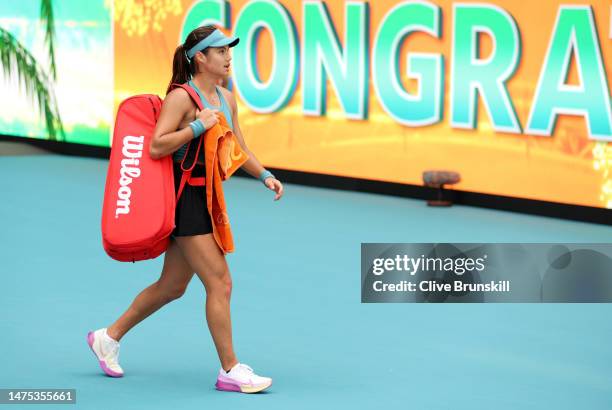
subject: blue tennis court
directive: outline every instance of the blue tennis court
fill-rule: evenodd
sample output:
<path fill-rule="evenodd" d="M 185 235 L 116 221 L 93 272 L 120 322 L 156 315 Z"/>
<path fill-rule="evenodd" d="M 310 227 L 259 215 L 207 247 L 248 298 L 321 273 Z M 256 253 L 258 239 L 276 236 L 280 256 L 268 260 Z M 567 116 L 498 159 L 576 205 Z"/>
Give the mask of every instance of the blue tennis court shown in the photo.
<path fill-rule="evenodd" d="M 131 331 L 121 340 L 121 361 L 126 376 L 118 380 L 104 376 L 86 342 L 87 331 L 110 325 L 129 305 L 136 295 L 160 276 L 162 258 L 133 264 L 116 262 L 106 255 L 101 244 L 100 217 L 107 161 L 55 155 L 0 156 L 2 196 L 0 212 L 3 225 L 0 234 L 2 264 L 0 309 L 2 322 L 0 388 L 76 388 L 77 406 L 54 406 L 83 409 L 247 408 L 252 409 L 364 409 L 387 408 L 428 409 L 612 409 L 612 327 L 610 304 L 364 304 L 360 303 L 360 243 L 368 242 L 610 242 L 612 227 L 461 206 L 444 209 L 428 208 L 423 201 L 286 184 L 284 197 L 276 203 L 258 180 L 235 177 L 224 185 L 237 251 L 227 256 L 233 277 L 232 315 L 237 357 L 275 380 L 272 388 L 260 394 L 246 395 L 215 391 L 214 385 L 219 362 L 204 316 L 205 290 L 195 275 L 184 297 L 162 308 Z"/>

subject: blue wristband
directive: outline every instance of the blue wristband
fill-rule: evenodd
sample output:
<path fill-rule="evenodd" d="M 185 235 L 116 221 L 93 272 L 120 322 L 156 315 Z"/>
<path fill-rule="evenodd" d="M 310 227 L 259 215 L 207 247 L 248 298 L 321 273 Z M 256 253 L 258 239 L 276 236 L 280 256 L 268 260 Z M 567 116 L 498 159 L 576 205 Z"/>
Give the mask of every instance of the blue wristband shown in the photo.
<path fill-rule="evenodd" d="M 263 183 L 265 184 L 265 180 L 270 177 L 273 177 L 274 179 L 274 175 L 270 172 L 271 171 L 265 170 L 263 171 L 262 171 L 259 177 L 259 180 Z"/>
<path fill-rule="evenodd" d="M 203 123 L 200 119 L 196 119 L 189 124 L 189 126 L 192 130 L 194 135 L 193 139 L 198 137 L 203 133 L 204 133 L 206 129 Z"/>

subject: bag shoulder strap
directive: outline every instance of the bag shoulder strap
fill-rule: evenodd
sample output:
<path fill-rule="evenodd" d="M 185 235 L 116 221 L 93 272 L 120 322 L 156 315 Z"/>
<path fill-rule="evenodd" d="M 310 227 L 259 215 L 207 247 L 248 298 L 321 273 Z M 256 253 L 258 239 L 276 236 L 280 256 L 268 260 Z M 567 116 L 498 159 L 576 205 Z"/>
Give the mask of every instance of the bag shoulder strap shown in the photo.
<path fill-rule="evenodd" d="M 191 145 L 191 141 L 190 141 L 184 156 L 181 162 L 181 168 L 182 174 L 180 183 L 176 198 L 177 203 L 183 190 L 186 183 L 193 186 L 201 186 L 205 185 L 205 177 L 191 177 L 192 171 L 196 164 L 197 159 L 197 155 L 202 148 L 202 138 L 198 138 L 198 144 L 196 150 L 196 154 L 191 165 L 185 167 L 185 161 Z"/>
<path fill-rule="evenodd" d="M 201 112 L 204 109 L 203 104 L 199 96 L 196 91 L 191 86 L 187 84 L 182 84 L 174 83 L 171 85 L 171 89 L 179 88 L 183 88 L 190 96 L 192 100 L 196 105 Z"/>
<path fill-rule="evenodd" d="M 186 164 L 185 161 L 189 155 L 192 141 L 189 142 L 182 160 L 181 165 L 182 174 L 180 183 L 176 198 L 176 201 L 178 201 L 186 183 L 193 185 L 205 185 L 205 178 L 192 178 L 191 175 L 192 171 L 196 164 L 200 150 L 202 149 L 202 138 L 197 138 L 198 142 L 193 159 L 192 164 Z M 189 95 L 200 111 L 204 109 L 201 99 L 194 88 L 187 84 L 172 83 L 171 89 L 180 88 L 184 89 Z"/>

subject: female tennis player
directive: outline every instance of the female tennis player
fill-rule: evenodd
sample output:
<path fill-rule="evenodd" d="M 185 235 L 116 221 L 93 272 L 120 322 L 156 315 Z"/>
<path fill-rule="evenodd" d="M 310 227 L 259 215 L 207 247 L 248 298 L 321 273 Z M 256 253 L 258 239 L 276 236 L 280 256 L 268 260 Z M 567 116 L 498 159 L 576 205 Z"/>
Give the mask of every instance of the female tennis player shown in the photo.
<path fill-rule="evenodd" d="M 169 247 L 166 252 L 160 278 L 137 296 L 126 312 L 110 326 L 88 333 L 88 343 L 95 354 L 103 371 L 111 377 L 121 377 L 124 373 L 119 364 L 119 341 L 130 329 L 169 302 L 182 296 L 195 273 L 203 283 L 206 291 L 206 318 L 221 364 L 215 387 L 220 390 L 252 393 L 264 390 L 272 384 L 272 378 L 257 375 L 251 367 L 238 361 L 233 345 L 230 312 L 232 281 L 228 265 L 212 234 L 213 230 L 206 203 L 205 187 L 186 184 L 176 207 L 175 226 Z M 181 179 L 180 162 L 185 154 L 188 142 L 200 136 L 219 121 L 219 113 L 223 114 L 249 158 L 242 167 L 246 172 L 262 181 L 267 188 L 275 192 L 274 201 L 283 196 L 283 184 L 268 171 L 264 169 L 253 153 L 248 150 L 239 126 L 236 100 L 230 91 L 220 86 L 229 75 L 231 58 L 230 49 L 240 43 L 238 38 L 225 36 L 216 26 L 203 26 L 192 31 L 174 53 L 171 83 L 187 83 L 193 87 L 200 97 L 205 108 L 199 111 L 185 90 L 169 86 L 150 146 L 150 154 L 154 159 L 173 154 L 176 193 Z M 192 177 L 205 176 L 204 149 L 201 149 Z"/>

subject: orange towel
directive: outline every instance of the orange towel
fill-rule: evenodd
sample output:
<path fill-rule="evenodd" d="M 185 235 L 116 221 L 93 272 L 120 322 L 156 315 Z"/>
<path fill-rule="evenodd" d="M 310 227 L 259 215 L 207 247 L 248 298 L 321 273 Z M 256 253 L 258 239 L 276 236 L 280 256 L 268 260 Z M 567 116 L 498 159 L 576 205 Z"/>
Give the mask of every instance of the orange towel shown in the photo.
<path fill-rule="evenodd" d="M 220 122 L 209 129 L 204 133 L 203 138 L 205 153 L 206 185 L 206 195 L 207 207 L 212 221 L 214 238 L 224 254 L 235 251 L 223 192 L 222 181 L 226 180 L 249 159 L 248 155 L 242 148 L 237 138 L 229 126 L 223 114 L 219 113 Z"/>

